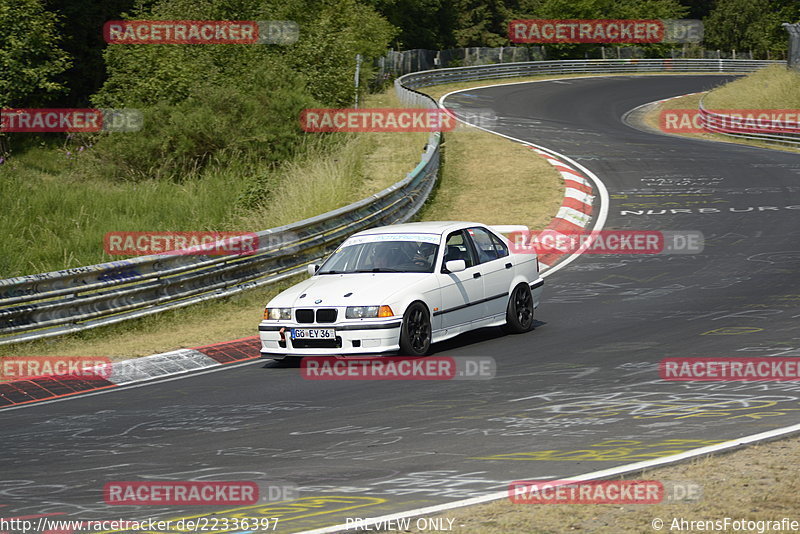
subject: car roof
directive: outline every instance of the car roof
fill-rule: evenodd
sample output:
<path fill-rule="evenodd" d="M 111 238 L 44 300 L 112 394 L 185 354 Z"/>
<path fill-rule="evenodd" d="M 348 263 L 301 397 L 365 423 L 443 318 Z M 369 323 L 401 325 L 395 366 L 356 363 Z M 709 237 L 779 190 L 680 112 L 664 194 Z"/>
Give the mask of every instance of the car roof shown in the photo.
<path fill-rule="evenodd" d="M 442 234 L 462 228 L 479 226 L 480 227 L 485 227 L 485 225 L 480 223 L 460 221 L 426 221 L 384 226 L 373 228 L 356 233 L 355 235 L 389 234 L 394 233 L 411 233 Z"/>

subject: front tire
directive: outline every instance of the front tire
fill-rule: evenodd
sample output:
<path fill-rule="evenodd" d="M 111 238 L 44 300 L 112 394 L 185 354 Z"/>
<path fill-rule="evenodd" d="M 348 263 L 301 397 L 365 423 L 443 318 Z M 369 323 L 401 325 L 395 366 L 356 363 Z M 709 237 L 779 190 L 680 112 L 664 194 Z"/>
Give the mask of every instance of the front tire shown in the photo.
<path fill-rule="evenodd" d="M 528 284 L 523 283 L 516 286 L 509 299 L 507 307 L 505 331 L 517 334 L 528 332 L 533 329 L 534 319 L 534 310 L 532 293 Z"/>
<path fill-rule="evenodd" d="M 401 355 L 416 356 L 423 356 L 427 354 L 430 348 L 431 340 L 431 326 L 430 315 L 427 308 L 420 302 L 414 302 L 407 309 L 404 315 L 401 330 L 399 343 Z"/>

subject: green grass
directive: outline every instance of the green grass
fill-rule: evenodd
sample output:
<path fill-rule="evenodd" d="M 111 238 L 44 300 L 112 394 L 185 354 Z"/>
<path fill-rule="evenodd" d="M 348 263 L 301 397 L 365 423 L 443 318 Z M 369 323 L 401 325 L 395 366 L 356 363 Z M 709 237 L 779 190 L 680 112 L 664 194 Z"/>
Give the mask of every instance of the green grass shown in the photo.
<path fill-rule="evenodd" d="M 376 192 L 401 179 L 417 163 L 427 135 L 422 133 L 307 134 L 299 157 L 277 168 L 268 162 L 252 155 L 208 166 L 191 179 L 178 182 L 166 179 L 128 181 L 99 178 L 92 173 L 91 148 L 79 153 L 56 142 L 27 145 L 0 167 L 0 225 L 4 230 L 4 238 L 0 243 L 0 278 L 60 270 L 125 258 L 104 254 L 103 237 L 108 231 L 203 231 L 207 230 L 253 232 L 289 223 L 332 210 Z M 391 95 L 369 97 L 366 102 L 373 107 L 388 106 L 394 102 Z"/>
<path fill-rule="evenodd" d="M 800 72 L 792 70 L 780 65 L 774 65 L 760 70 L 711 91 L 705 99 L 704 104 L 705 108 L 724 109 L 800 109 Z"/>
<path fill-rule="evenodd" d="M 4 278 L 81 266 L 121 258 L 106 255 L 102 250 L 104 234 L 109 231 L 187 230 L 228 229 L 236 201 L 246 184 L 238 175 L 239 168 L 215 169 L 205 173 L 201 179 L 180 184 L 169 181 L 152 180 L 135 183 L 109 182 L 81 174 L 61 150 L 50 148 L 31 151 L 14 158 L 0 168 L 0 225 L 4 230 L 4 238 L 0 243 L 0 275 Z"/>
<path fill-rule="evenodd" d="M 698 109 L 702 98 L 705 108 L 718 110 L 733 109 L 784 109 L 795 110 L 800 109 L 800 74 L 778 65 L 768 67 L 702 94 L 696 94 L 670 99 L 653 106 L 638 119 L 647 127 L 655 131 L 660 131 L 660 116 L 663 111 L 689 109 Z M 673 134 L 691 138 L 711 140 L 791 152 L 800 152 L 800 147 L 796 146 L 742 138 L 709 132 L 684 133 Z"/>
<path fill-rule="evenodd" d="M 17 154 L 8 166 L 0 166 L 1 207 L 0 221 L 29 237 L 29 243 L 14 235 L 15 245 L 0 244 L 5 255 L 33 257 L 27 249 L 48 233 L 72 237 L 72 241 L 62 243 L 58 237 L 49 237 L 48 246 L 57 247 L 66 256 L 63 260 L 53 253 L 43 254 L 54 268 L 83 265 L 102 245 L 102 234 L 110 229 L 135 230 L 164 228 L 175 223 L 177 229 L 195 230 L 209 228 L 225 230 L 254 231 L 300 220 L 369 196 L 402 179 L 419 161 L 428 133 L 363 133 L 339 135 L 336 144 L 327 146 L 311 137 L 304 156 L 249 183 L 241 179 L 245 172 L 258 172 L 257 161 L 204 174 L 201 180 L 180 184 L 164 181 L 106 183 L 62 168 L 65 161 L 70 164 L 58 146 L 36 146 Z M 0 356 L 21 355 L 77 355 L 127 358 L 255 335 L 265 304 L 277 293 L 304 278 L 300 276 L 233 296 L 78 333 L 24 343 L 0 346 Z M 367 97 L 364 107 L 390 107 L 399 105 L 392 91 Z M 246 198 L 259 189 L 272 192 L 261 204 L 248 209 L 229 199 Z M 45 200 L 25 197 L 26 181 L 32 195 L 41 185 Z M 96 240 L 80 240 L 81 232 L 94 231 Z M 47 210 L 59 210 L 61 221 L 46 216 Z M 39 217 L 44 228 L 33 228 L 32 219 Z M 83 256 L 74 251 L 85 246 Z M 16 197 L 6 195 L 13 187 Z M 25 219 L 16 222 L 13 213 Z M 44 271 L 41 267 L 24 273 Z"/>
<path fill-rule="evenodd" d="M 445 139 L 445 162 L 440 185 L 420 216 L 424 219 L 471 219 L 493 223 L 523 223 L 535 228 L 543 227 L 556 212 L 564 191 L 560 177 L 541 157 L 517 144 L 491 134 L 470 129 L 448 133 Z M 291 222 L 373 194 L 398 181 L 417 165 L 428 135 L 424 133 L 366 133 L 343 136 L 337 151 L 309 150 L 308 155 L 271 174 L 272 199 L 280 199 L 279 205 L 235 212 L 235 217 L 221 211 L 218 218 L 244 230 L 265 228 L 286 222 Z M 292 279 L 237 295 L 118 324 L 59 337 L 0 347 L 0 357 L 26 355 L 101 356 L 115 358 L 126 358 L 219 342 L 255 335 L 265 305 L 276 293 L 305 277 L 301 275 Z M 399 105 L 391 89 L 383 93 L 370 96 L 364 107 L 391 107 Z M 40 165 L 50 162 L 51 170 L 59 168 L 47 158 Z M 158 202 L 169 203 L 170 198 L 158 198 Z M 483 157 L 488 150 L 494 156 L 490 159 Z M 170 194 L 165 189 L 162 197 Z"/>
<path fill-rule="evenodd" d="M 435 193 L 422 209 L 419 217 L 423 220 L 463 220 L 495 225 L 514 224 L 523 224 L 534 230 L 541 230 L 547 225 L 558 210 L 564 195 L 563 178 L 544 158 L 520 144 L 490 133 L 474 129 L 464 129 L 446 133 L 443 147 L 445 157 L 441 178 Z"/>
<path fill-rule="evenodd" d="M 656 504 L 514 504 L 508 499 L 456 509 L 436 516 L 453 519 L 453 530 L 428 529 L 424 531 L 412 526 L 411 532 L 449 532 L 479 534 L 505 534 L 512 533 L 543 534 L 574 532 L 613 534 L 735 532 L 733 528 L 722 530 L 715 528 L 669 528 L 674 518 L 690 521 L 733 519 L 751 521 L 780 521 L 784 516 L 795 520 L 800 503 L 797 471 L 794 463 L 785 461 L 800 453 L 800 439 L 793 437 L 755 445 L 725 454 L 697 457 L 685 462 L 630 474 L 626 480 L 657 480 L 663 483 L 695 484 L 701 487 L 701 497 L 693 502 L 670 502 L 667 498 Z M 763 523 L 757 527 L 737 531 L 771 533 L 792 531 L 769 528 Z M 664 526 L 657 530 L 651 526 L 655 517 L 664 521 Z M 525 471 L 536 472 L 536 466 L 531 466 Z M 447 520 L 438 524 L 448 526 Z"/>

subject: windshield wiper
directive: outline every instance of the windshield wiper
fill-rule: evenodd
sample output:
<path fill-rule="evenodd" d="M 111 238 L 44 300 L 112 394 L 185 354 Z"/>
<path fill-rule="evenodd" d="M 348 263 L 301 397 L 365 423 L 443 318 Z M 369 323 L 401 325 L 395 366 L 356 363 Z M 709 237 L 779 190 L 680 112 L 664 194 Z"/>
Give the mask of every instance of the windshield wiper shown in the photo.
<path fill-rule="evenodd" d="M 361 269 L 350 272 L 361 273 L 367 273 L 388 272 L 404 272 L 402 271 L 397 269 L 387 268 L 383 268 L 375 267 L 377 268 L 367 269 Z"/>

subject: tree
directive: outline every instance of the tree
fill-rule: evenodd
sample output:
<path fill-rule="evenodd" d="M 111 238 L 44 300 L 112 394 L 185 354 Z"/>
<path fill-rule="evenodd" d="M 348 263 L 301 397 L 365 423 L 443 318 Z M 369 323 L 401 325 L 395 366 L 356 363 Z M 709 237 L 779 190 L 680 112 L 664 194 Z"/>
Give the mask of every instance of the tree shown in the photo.
<path fill-rule="evenodd" d="M 121 18 L 121 14 L 134 6 L 134 0 L 44 0 L 47 9 L 56 13 L 64 21 L 62 28 L 63 40 L 61 46 L 73 59 L 73 66 L 57 78 L 68 87 L 68 92 L 57 99 L 57 103 L 66 107 L 80 107 L 88 104 L 90 96 L 100 88 L 105 80 L 106 74 L 103 52 L 106 46 L 102 33 L 103 24 L 108 20 L 117 20 Z"/>
<path fill-rule="evenodd" d="M 709 16 L 704 20 L 705 30 L 705 42 L 712 47 L 724 50 L 751 50 L 762 58 L 772 52 L 786 51 L 787 41 L 786 31 L 780 26 L 784 16 L 789 16 L 795 6 L 787 5 L 784 10 L 778 3 L 767 0 L 718 0 Z"/>
<path fill-rule="evenodd" d="M 688 9 L 677 0 L 522 0 L 519 9 L 514 18 L 567 19 L 680 19 L 686 16 Z M 547 44 L 548 56 L 569 57 L 583 57 L 586 52 L 599 46 L 595 44 Z M 665 54 L 671 45 L 667 44 L 637 44 L 636 46 L 648 49 L 651 54 Z"/>
<path fill-rule="evenodd" d="M 396 49 L 425 49 L 440 50 L 455 47 L 455 39 L 453 34 L 458 14 L 451 0 L 374 0 L 373 7 L 393 25 L 400 30 L 393 44 Z"/>
<path fill-rule="evenodd" d="M 712 2 L 705 0 L 680 0 L 681 4 L 689 8 L 689 11 L 687 15 L 687 18 L 699 20 L 708 16 L 713 7 Z"/>
<path fill-rule="evenodd" d="M 4 0 L 0 4 L 0 109 L 11 107 L 34 107 L 39 106 L 58 93 L 65 90 L 64 84 L 56 81 L 56 77 L 67 69 L 71 63 L 68 54 L 59 47 L 59 37 L 56 30 L 56 15 L 45 10 L 40 0 Z M 8 151 L 8 145 L 0 133 L 0 156 Z"/>
<path fill-rule="evenodd" d="M 109 44 L 104 53 L 109 77 L 92 100 L 96 107 L 131 107 L 143 110 L 145 127 L 139 132 L 105 136 L 93 147 L 92 154 L 115 177 L 138 180 L 159 177 L 180 180 L 192 179 L 206 166 L 251 157 L 276 168 L 302 151 L 307 143 L 298 119 L 303 109 L 328 106 L 345 107 L 353 105 L 356 54 L 365 58 L 361 76 L 368 79 L 370 59 L 384 55 L 395 29 L 370 7 L 353 0 L 232 0 L 139 0 L 130 19 L 155 20 L 226 20 L 295 21 L 299 27 L 299 39 L 293 44 L 161 44 Z"/>
<path fill-rule="evenodd" d="M 468 47 L 483 46 L 494 47 L 509 45 L 508 32 L 508 22 L 512 19 L 511 10 L 503 0 L 453 0 L 457 10 L 457 26 L 454 32 L 457 47 Z"/>
<path fill-rule="evenodd" d="M 158 0 L 154 3 L 142 3 L 129 18 L 165 20 L 288 20 L 297 22 L 301 31 L 298 42 L 288 45 L 111 45 L 106 49 L 105 56 L 109 77 L 93 101 L 101 106 L 151 104 L 162 101 L 177 103 L 188 98 L 202 86 L 225 86 L 242 87 L 241 81 L 250 71 L 259 70 L 262 65 L 276 66 L 277 73 L 283 68 L 285 77 L 299 77 L 305 80 L 309 93 L 325 105 L 352 105 L 356 53 L 370 59 L 383 55 L 396 30 L 370 7 L 353 0 L 301 0 L 285 1 L 241 0 L 225 3 L 209 0 Z"/>

